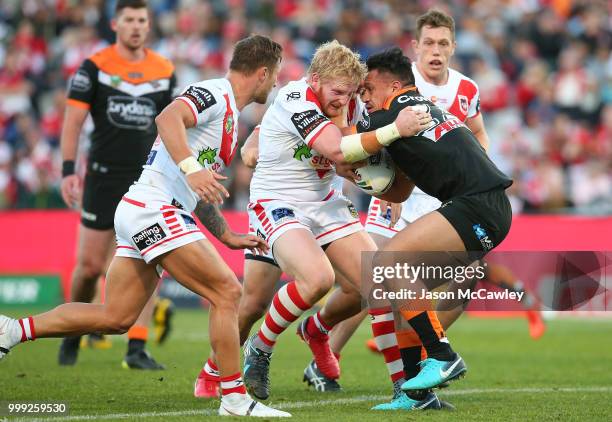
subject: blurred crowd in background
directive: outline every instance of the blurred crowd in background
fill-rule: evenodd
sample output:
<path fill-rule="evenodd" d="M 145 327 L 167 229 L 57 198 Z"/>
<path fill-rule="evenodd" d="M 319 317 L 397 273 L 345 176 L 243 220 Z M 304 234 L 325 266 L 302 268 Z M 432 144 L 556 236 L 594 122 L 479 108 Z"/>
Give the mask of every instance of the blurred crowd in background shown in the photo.
<path fill-rule="evenodd" d="M 233 43 L 253 32 L 268 35 L 285 47 L 279 86 L 303 76 L 313 52 L 320 43 L 335 38 L 359 52 L 363 58 L 386 47 L 398 44 L 412 58 L 411 44 L 417 17 L 433 5 L 455 17 L 457 48 L 451 66 L 474 79 L 480 88 L 481 109 L 491 142 L 490 157 L 516 181 L 510 190 L 515 213 L 556 212 L 597 215 L 612 214 L 612 4 L 606 0 L 514 0 L 401 1 L 365 0 L 149 0 L 154 23 L 149 46 L 174 61 L 180 87 L 198 80 L 222 76 L 227 68 Z M 59 192 L 61 165 L 59 146 L 67 81 L 84 59 L 115 40 L 110 25 L 115 1 L 89 0 L 1 0 L 0 5 L 0 209 L 64 207 Z M 237 158 L 229 172 L 232 197 L 225 207 L 245 210 L 251 173 Z M 239 140 L 244 140 L 263 115 L 266 106 L 249 106 L 241 115 Z M 80 143 L 83 157 L 88 143 L 85 132 Z M 370 198 L 353 198 L 364 205 Z"/>

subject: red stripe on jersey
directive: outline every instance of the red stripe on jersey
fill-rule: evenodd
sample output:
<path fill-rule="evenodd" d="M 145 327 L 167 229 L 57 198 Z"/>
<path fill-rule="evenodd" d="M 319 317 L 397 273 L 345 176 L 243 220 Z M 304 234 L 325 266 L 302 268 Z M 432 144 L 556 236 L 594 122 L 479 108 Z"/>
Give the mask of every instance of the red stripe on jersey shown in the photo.
<path fill-rule="evenodd" d="M 325 197 L 322 201 L 326 201 L 334 194 L 335 190 L 333 188 Z"/>
<path fill-rule="evenodd" d="M 185 98 L 181 97 L 178 97 L 175 99 L 183 101 L 188 107 L 192 114 L 194 118 L 194 122 L 196 126 L 198 122 L 197 116 L 192 106 L 189 101 Z"/>
<path fill-rule="evenodd" d="M 475 84 L 466 79 L 462 79 L 459 84 L 453 103 L 448 109 L 449 112 L 464 122 L 466 121 L 470 106 L 477 92 L 477 88 Z"/>
<path fill-rule="evenodd" d="M 348 114 L 347 112 L 348 123 L 352 122 L 355 116 L 356 106 L 356 98 L 355 100 L 354 98 L 350 100 L 348 106 Z"/>
<path fill-rule="evenodd" d="M 122 199 L 126 202 L 130 203 L 130 204 L 144 208 L 146 207 L 145 203 L 144 203 L 137 201 L 131 199 L 124 196 Z"/>
<path fill-rule="evenodd" d="M 312 146 L 315 141 L 323 131 L 328 125 L 333 124 L 331 121 L 328 121 L 328 122 L 324 124 L 322 128 L 314 135 L 308 143 L 308 145 L 311 149 L 312 147 Z"/>
<path fill-rule="evenodd" d="M 224 95 L 226 103 L 226 111 L 223 122 L 222 131 L 222 140 L 219 155 L 227 168 L 229 166 L 233 158 L 237 148 L 233 148 L 234 133 L 236 122 L 234 118 L 228 94 Z"/>

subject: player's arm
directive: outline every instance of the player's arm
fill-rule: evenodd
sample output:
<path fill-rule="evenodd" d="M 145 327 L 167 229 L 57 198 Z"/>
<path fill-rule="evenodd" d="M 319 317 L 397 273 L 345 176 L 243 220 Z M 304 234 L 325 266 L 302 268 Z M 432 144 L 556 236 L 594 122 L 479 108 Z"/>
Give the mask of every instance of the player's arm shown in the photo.
<path fill-rule="evenodd" d="M 226 220 L 221 213 L 217 205 L 206 203 L 200 200 L 196 206 L 195 213 L 197 217 L 207 229 L 212 234 L 221 242 L 231 249 L 250 249 L 256 252 L 264 254 L 268 252 L 269 248 L 267 244 L 264 240 L 257 236 L 246 234 L 241 234 L 233 232 L 229 227 Z"/>
<path fill-rule="evenodd" d="M 478 141 L 485 151 L 488 151 L 489 143 L 489 139 L 484 125 L 484 121 L 481 112 L 475 116 L 467 119 L 466 121 L 466 125 L 472 132 Z"/>
<path fill-rule="evenodd" d="M 255 168 L 258 160 L 259 150 L 259 136 L 260 128 L 258 125 L 249 136 L 246 140 L 242 147 L 240 151 L 242 160 L 245 165 L 250 168 Z"/>
<path fill-rule="evenodd" d="M 414 110 L 410 107 L 404 107 L 394 119 L 393 113 L 386 111 L 380 111 L 372 114 L 371 121 L 376 120 L 378 124 L 373 126 L 378 128 L 376 130 L 342 136 L 341 130 L 335 125 L 329 124 L 322 130 L 320 135 L 313 141 L 312 148 L 328 158 L 336 162 L 347 162 L 351 163 L 363 160 L 369 156 L 375 154 L 396 140 L 405 137 L 413 136 L 427 128 L 431 120 L 430 114 L 421 110 Z"/>
<path fill-rule="evenodd" d="M 227 178 L 203 167 L 192 154 L 188 145 L 186 129 L 196 126 L 196 116 L 190 106 L 181 99 L 177 99 L 165 108 L 155 119 L 159 135 L 173 160 L 184 174 L 191 189 L 204 201 L 215 204 L 221 204 L 224 198 L 229 197 L 229 192 L 217 181 Z"/>
<path fill-rule="evenodd" d="M 77 106 L 69 103 L 66 106 L 60 141 L 60 147 L 63 161 L 62 168 L 62 174 L 61 193 L 64 201 L 68 207 L 76 207 L 80 201 L 81 191 L 81 182 L 79 178 L 75 173 L 75 162 L 77 155 L 79 138 L 83 125 L 90 110 L 85 106 Z"/>

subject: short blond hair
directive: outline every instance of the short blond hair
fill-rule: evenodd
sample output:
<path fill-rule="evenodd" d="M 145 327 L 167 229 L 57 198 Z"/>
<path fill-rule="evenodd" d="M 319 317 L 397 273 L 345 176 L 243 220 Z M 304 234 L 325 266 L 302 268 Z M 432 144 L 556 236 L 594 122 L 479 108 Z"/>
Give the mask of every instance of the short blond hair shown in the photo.
<path fill-rule="evenodd" d="M 317 73 L 322 80 L 328 80 L 347 79 L 355 83 L 361 83 L 365 77 L 367 72 L 366 66 L 361 62 L 359 54 L 354 52 L 347 47 L 341 44 L 336 40 L 325 43 L 318 47 L 315 52 L 308 71 L 308 76 Z"/>

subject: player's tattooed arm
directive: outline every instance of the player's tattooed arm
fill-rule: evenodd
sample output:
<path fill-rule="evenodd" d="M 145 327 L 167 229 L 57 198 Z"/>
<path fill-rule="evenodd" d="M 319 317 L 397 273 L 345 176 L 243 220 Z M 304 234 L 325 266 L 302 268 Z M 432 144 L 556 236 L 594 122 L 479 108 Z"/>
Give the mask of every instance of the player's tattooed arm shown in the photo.
<path fill-rule="evenodd" d="M 195 209 L 195 213 L 197 217 L 208 230 L 212 234 L 221 242 L 231 249 L 249 249 L 258 253 L 267 253 L 269 248 L 265 240 L 257 236 L 246 234 L 235 233 L 229 227 L 226 220 L 221 213 L 218 206 L 216 205 L 199 201 Z"/>

